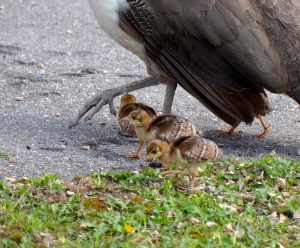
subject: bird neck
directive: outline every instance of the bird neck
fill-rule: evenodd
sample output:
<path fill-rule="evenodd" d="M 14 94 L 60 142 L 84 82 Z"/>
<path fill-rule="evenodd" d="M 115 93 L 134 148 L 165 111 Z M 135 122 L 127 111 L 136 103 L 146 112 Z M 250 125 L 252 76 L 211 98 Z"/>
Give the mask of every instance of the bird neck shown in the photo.
<path fill-rule="evenodd" d="M 146 132 L 146 128 L 143 126 L 135 126 L 135 131 L 138 138 L 144 141 L 148 140 L 147 137 Z"/>
<path fill-rule="evenodd" d="M 148 116 L 144 116 L 141 122 L 137 125 L 135 125 L 135 129 L 137 136 L 141 139 L 145 141 L 150 141 L 154 139 L 155 137 L 155 136 L 152 129 L 149 130 L 149 128 L 151 124 L 151 118 Z"/>
<path fill-rule="evenodd" d="M 173 165 L 171 157 L 169 153 L 169 151 L 164 153 L 160 156 L 160 157 L 159 159 L 161 163 L 165 165 L 166 166 L 171 166 Z"/>
<path fill-rule="evenodd" d="M 144 116 L 140 126 L 146 128 L 144 129 L 148 129 L 148 128 L 150 125 L 152 120 L 151 119 L 147 114 L 146 116 Z"/>

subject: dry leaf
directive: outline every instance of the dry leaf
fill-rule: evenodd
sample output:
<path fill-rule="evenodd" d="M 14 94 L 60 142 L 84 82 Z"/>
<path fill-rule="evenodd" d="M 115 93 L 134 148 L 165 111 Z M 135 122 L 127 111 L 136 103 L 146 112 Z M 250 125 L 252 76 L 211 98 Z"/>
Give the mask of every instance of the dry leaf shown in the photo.
<path fill-rule="evenodd" d="M 81 149 L 87 151 L 91 150 L 91 147 L 87 145 L 85 145 L 81 147 Z"/>
<path fill-rule="evenodd" d="M 15 99 L 18 101 L 23 101 L 24 99 L 24 97 L 22 96 L 17 96 Z"/>
<path fill-rule="evenodd" d="M 209 221 L 205 223 L 207 224 L 206 225 L 209 227 L 211 227 L 217 225 L 215 222 Z"/>
<path fill-rule="evenodd" d="M 293 218 L 297 220 L 299 220 L 300 218 L 300 210 L 296 211 L 293 215 Z"/>
<path fill-rule="evenodd" d="M 281 178 L 277 178 L 276 180 L 276 184 L 279 188 L 283 189 L 284 188 L 286 184 L 286 180 L 285 180 Z"/>
<path fill-rule="evenodd" d="M 75 194 L 75 192 L 71 191 L 67 191 L 67 195 L 70 196 L 76 195 Z"/>
<path fill-rule="evenodd" d="M 37 66 L 39 69 L 45 69 L 45 65 L 41 63 L 38 63 Z"/>

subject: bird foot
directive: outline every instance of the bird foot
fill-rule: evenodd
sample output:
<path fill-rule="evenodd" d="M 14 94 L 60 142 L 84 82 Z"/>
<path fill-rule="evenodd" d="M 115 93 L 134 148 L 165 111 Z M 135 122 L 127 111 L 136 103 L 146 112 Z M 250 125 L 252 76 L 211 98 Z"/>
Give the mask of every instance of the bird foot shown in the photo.
<path fill-rule="evenodd" d="M 176 187 L 179 192 L 186 193 L 194 193 L 195 191 L 194 185 L 189 184 L 189 186 L 183 185 L 177 185 Z"/>
<path fill-rule="evenodd" d="M 264 130 L 262 134 L 256 135 L 257 138 L 262 139 L 263 139 L 268 135 L 270 127 L 270 124 L 267 124 L 264 119 L 264 116 L 260 115 L 257 115 L 257 117 L 261 123 L 262 127 L 263 125 Z"/>
<path fill-rule="evenodd" d="M 155 77 L 148 77 L 148 78 L 141 80 L 133 82 L 129 84 L 114 88 L 105 90 L 98 93 L 93 97 L 86 102 L 83 107 L 79 110 L 76 118 L 70 123 L 69 128 L 76 126 L 81 118 L 86 114 L 85 122 L 91 120 L 96 113 L 99 112 L 104 105 L 108 104 L 112 115 L 116 115 L 116 111 L 113 103 L 113 99 L 118 96 L 127 92 L 135 91 L 136 90 L 147 87 L 156 85 L 159 83 Z M 90 111 L 89 115 L 87 113 Z"/>
<path fill-rule="evenodd" d="M 241 132 L 239 131 L 235 131 L 235 128 L 231 128 L 228 130 L 222 130 L 224 129 L 218 130 L 218 131 L 220 135 L 229 135 L 238 134 Z"/>
<path fill-rule="evenodd" d="M 257 138 L 262 139 L 266 138 L 266 137 L 269 133 L 270 125 L 269 124 L 265 126 L 264 129 L 263 133 L 256 135 Z"/>
<path fill-rule="evenodd" d="M 93 97 L 87 101 L 85 103 L 83 107 L 79 110 L 76 118 L 71 122 L 69 126 L 70 128 L 76 126 L 81 118 L 85 115 L 86 115 L 85 119 L 85 123 L 93 118 L 94 115 L 101 110 L 101 109 L 104 105 L 108 104 L 110 109 L 110 113 L 113 115 L 116 115 L 116 111 L 114 106 L 113 104 L 113 100 L 116 96 L 120 95 L 120 89 L 118 88 L 112 88 L 114 89 L 109 89 L 102 91 L 98 93 Z M 90 110 L 92 111 L 88 114 L 86 113 L 90 111 Z"/>
<path fill-rule="evenodd" d="M 186 175 L 187 173 L 183 171 L 177 170 L 173 170 L 169 171 L 166 171 L 161 173 L 161 175 L 167 177 L 176 176 L 180 174 L 182 174 Z"/>
<path fill-rule="evenodd" d="M 133 154 L 124 154 L 125 157 L 130 158 L 142 158 L 142 155 L 139 153 L 135 153 Z"/>

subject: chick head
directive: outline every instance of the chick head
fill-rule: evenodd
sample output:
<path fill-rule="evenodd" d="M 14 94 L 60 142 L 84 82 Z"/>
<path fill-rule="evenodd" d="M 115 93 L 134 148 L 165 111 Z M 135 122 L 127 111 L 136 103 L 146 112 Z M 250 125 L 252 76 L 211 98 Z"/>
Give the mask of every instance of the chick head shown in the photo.
<path fill-rule="evenodd" d="M 120 106 L 122 107 L 123 106 L 128 105 L 126 104 L 136 103 L 136 97 L 134 95 L 128 94 L 124 94 L 123 96 L 122 94 Z"/>
<path fill-rule="evenodd" d="M 167 142 L 160 140 L 154 140 L 150 142 L 147 148 L 146 154 L 147 152 L 147 158 L 152 160 L 160 160 L 160 156 L 161 157 L 166 153 L 169 151 L 169 145 Z"/>
<path fill-rule="evenodd" d="M 130 113 L 127 118 L 129 122 L 130 123 L 134 125 L 136 127 L 146 127 L 150 124 L 151 120 L 151 119 L 147 113 L 143 110 L 135 110 Z"/>

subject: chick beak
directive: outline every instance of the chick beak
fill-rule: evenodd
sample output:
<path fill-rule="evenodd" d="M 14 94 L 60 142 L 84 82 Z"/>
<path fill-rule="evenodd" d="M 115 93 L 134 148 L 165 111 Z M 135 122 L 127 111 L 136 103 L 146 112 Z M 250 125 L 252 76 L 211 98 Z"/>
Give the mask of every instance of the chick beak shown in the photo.
<path fill-rule="evenodd" d="M 147 155 L 147 160 L 153 161 L 153 157 L 152 159 L 151 155 Z"/>

